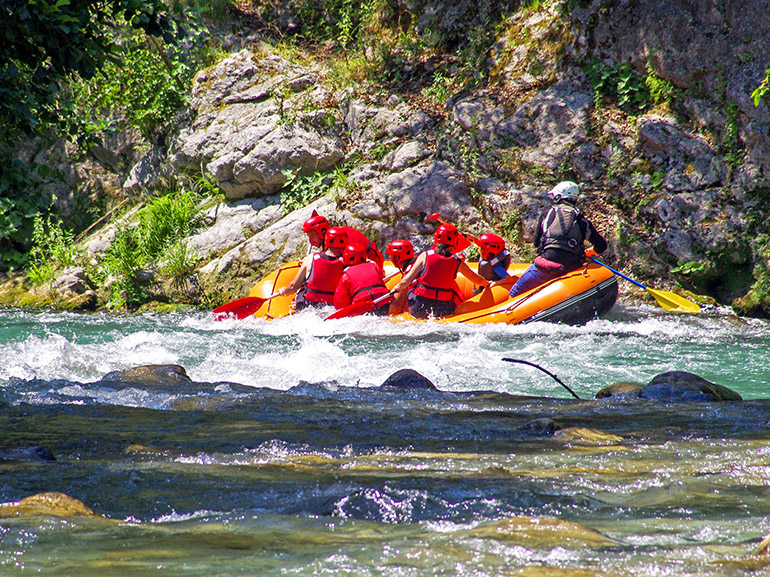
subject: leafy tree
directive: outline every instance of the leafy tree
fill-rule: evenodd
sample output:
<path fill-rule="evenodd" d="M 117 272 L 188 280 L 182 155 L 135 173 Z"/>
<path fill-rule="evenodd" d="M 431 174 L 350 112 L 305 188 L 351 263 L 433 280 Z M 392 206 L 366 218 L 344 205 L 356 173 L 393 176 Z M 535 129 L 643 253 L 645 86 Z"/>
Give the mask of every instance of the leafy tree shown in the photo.
<path fill-rule="evenodd" d="M 53 134 L 83 133 L 62 88 L 73 75 L 91 79 L 107 62 L 116 60 L 118 31 L 128 25 L 169 41 L 173 40 L 176 30 L 171 15 L 161 0 L 0 0 L 0 144 L 0 271 L 24 266 L 32 235 L 34 217 L 50 208 L 52 198 L 43 192 L 42 183 L 48 176 L 46 168 L 19 162 L 13 153 L 20 139 L 25 136 L 44 133 L 53 129 Z"/>
<path fill-rule="evenodd" d="M 6 137 L 32 131 L 47 125 L 60 125 L 66 121 L 59 112 L 57 100 L 61 82 L 74 72 L 84 78 L 90 78 L 114 55 L 116 31 L 127 23 L 150 34 L 171 41 L 174 36 L 173 22 L 161 0 L 1 0 L 0 5 L 0 18 L 4 25 L 0 38 L 0 82 L 0 126 Z"/>

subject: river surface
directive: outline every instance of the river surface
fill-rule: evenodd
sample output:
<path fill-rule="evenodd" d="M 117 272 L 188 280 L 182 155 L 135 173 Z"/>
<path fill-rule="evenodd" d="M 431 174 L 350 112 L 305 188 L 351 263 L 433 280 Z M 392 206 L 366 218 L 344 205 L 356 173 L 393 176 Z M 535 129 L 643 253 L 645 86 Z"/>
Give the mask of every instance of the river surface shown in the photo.
<path fill-rule="evenodd" d="M 47 515 L 0 516 L 0 575 L 360 576 L 511 575 L 725 576 L 767 573 L 770 557 L 752 553 L 770 529 L 770 324 L 713 310 L 697 315 L 669 314 L 657 308 L 617 306 L 608 317 L 581 327 L 536 323 L 518 326 L 409 323 L 363 316 L 324 323 L 323 315 L 310 310 L 275 322 L 255 319 L 216 321 L 207 313 L 118 316 L 0 310 L 0 503 L 13 503 L 37 493 L 60 492 L 83 502 L 99 516 Z M 592 398 L 601 387 L 620 381 L 648 382 L 657 374 L 673 370 L 690 372 L 740 393 L 743 402 L 687 403 Z M 119 382 L 103 377 L 114 371 L 159 364 L 183 365 L 190 382 Z M 408 367 L 430 379 L 439 391 L 395 391 L 378 389 L 391 374 Z M 501 361 L 505 357 L 533 362 L 554 374 L 580 398 L 535 367 Z M 551 419 L 559 430 L 542 432 L 538 419 Z M 56 460 L 41 456 L 32 447 L 49 448 Z"/>

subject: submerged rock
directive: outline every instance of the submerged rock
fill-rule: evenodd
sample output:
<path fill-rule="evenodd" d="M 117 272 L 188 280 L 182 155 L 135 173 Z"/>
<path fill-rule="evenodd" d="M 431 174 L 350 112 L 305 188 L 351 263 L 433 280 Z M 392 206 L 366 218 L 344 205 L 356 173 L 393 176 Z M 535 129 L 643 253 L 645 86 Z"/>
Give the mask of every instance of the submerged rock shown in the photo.
<path fill-rule="evenodd" d="M 29 446 L 0 452 L 0 461 L 20 461 L 43 462 L 49 462 L 56 461 L 54 454 L 49 448 L 41 446 Z"/>
<path fill-rule="evenodd" d="M 527 422 L 516 429 L 515 432 L 534 437 L 552 436 L 559 428 L 558 424 L 553 419 L 546 417 L 544 417 Z"/>
<path fill-rule="evenodd" d="M 48 515 L 60 517 L 101 517 L 79 500 L 59 492 L 44 492 L 27 497 L 19 501 L 0 504 L 0 518 L 25 516 Z"/>
<path fill-rule="evenodd" d="M 101 379 L 102 382 L 106 381 L 119 382 L 136 382 L 144 384 L 166 384 L 189 383 L 191 380 L 183 366 L 172 364 L 167 365 L 143 365 L 123 370 L 110 372 Z"/>
<path fill-rule="evenodd" d="M 384 381 L 380 388 L 386 390 L 427 390 L 436 391 L 438 390 L 431 381 L 413 369 L 401 369 L 393 374 Z"/>
<path fill-rule="evenodd" d="M 553 436 L 558 440 L 575 444 L 586 445 L 614 445 L 623 441 L 622 437 L 598 429 L 583 427 L 570 427 L 558 430 Z"/>
<path fill-rule="evenodd" d="M 471 530 L 472 535 L 476 537 L 489 538 L 511 541 L 530 548 L 546 548 L 586 546 L 596 548 L 606 547 L 614 544 L 611 540 L 595 530 L 581 524 L 548 517 L 511 517 L 493 525 L 477 527 Z"/>

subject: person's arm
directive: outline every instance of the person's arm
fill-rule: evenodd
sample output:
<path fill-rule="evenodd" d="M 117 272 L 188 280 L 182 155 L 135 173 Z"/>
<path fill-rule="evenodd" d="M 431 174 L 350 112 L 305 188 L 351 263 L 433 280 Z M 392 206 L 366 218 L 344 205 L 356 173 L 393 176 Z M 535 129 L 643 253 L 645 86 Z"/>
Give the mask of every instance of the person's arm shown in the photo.
<path fill-rule="evenodd" d="M 303 262 L 295 276 L 288 284 L 277 291 L 277 294 L 281 295 L 294 294 L 302 287 L 306 280 L 311 266 L 313 255 L 311 254 L 304 258 Z"/>
<path fill-rule="evenodd" d="M 585 219 L 587 229 L 585 237 L 588 242 L 592 245 L 597 254 L 601 254 L 607 249 L 608 245 L 606 240 L 596 229 L 591 222 Z"/>
<path fill-rule="evenodd" d="M 333 302 L 335 309 L 340 309 L 351 304 L 352 300 L 350 292 L 350 280 L 347 274 L 343 273 L 343 274 L 339 281 L 335 290 L 334 298 Z"/>
<path fill-rule="evenodd" d="M 536 226 L 533 237 L 533 244 L 538 252 L 539 251 L 543 233 L 543 223 L 550 209 L 548 209 L 540 214 Z"/>
<path fill-rule="evenodd" d="M 458 272 L 462 274 L 475 285 L 487 287 L 490 284 L 489 281 L 475 272 L 463 261 L 461 261 Z"/>
<path fill-rule="evenodd" d="M 499 263 L 492 267 L 493 272 L 500 278 L 497 280 L 502 280 L 509 277 L 509 275 L 507 271 L 507 267 L 502 264 L 503 263 Z"/>
<path fill-rule="evenodd" d="M 395 286 L 393 290 L 398 293 L 408 288 L 419 275 L 426 262 L 426 253 L 422 252 L 417 258 L 409 270 Z"/>

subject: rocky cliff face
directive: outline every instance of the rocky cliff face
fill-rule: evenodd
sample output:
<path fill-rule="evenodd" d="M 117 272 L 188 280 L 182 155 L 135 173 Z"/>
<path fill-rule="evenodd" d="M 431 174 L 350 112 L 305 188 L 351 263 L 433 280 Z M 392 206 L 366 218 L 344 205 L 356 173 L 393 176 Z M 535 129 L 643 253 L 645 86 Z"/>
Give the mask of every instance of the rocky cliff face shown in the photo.
<path fill-rule="evenodd" d="M 582 184 L 584 210 L 611 242 L 607 262 L 622 262 L 626 272 L 657 285 L 674 282 L 727 303 L 749 294 L 748 299 L 734 302 L 740 312 L 769 315 L 770 300 L 754 282 L 770 269 L 770 227 L 766 221 L 770 192 L 770 110 L 765 102 L 756 108 L 749 97 L 769 66 L 770 7 L 766 1 L 693 2 L 688 0 L 599 0 L 547 4 L 510 15 L 489 53 L 489 83 L 483 91 L 454 93 L 438 108 L 403 94 L 366 94 L 354 88 L 334 91 L 325 83 L 323 68 L 290 62 L 271 49 L 251 44 L 196 76 L 189 119 L 167 148 L 152 148 L 133 169 L 127 188 L 149 187 L 166 170 L 205 170 L 225 193 L 228 202 L 209 213 L 207 230 L 188 240 L 204 260 L 199 272 L 212 284 L 227 282 L 232 297 L 244 295 L 253 281 L 279 263 L 303 254 L 306 247 L 300 224 L 314 208 L 334 221 L 358 227 L 383 247 L 394 238 L 407 237 L 427 245 L 434 228 L 424 217 L 434 212 L 472 232 L 492 230 L 506 237 L 523 261 L 532 257 L 528 244 L 538 212 L 547 204 L 544 192 L 566 177 Z M 328 193 L 305 208 L 284 215 L 278 193 L 293 175 L 327 173 L 335 180 Z M 462 15 L 448 10 L 440 24 L 446 26 Z"/>

